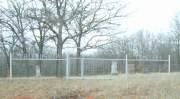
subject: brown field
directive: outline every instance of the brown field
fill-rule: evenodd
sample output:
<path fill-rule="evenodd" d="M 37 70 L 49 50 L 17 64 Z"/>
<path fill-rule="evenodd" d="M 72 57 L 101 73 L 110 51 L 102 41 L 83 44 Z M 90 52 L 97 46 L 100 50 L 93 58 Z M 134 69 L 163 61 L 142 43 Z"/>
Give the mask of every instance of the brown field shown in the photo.
<path fill-rule="evenodd" d="M 109 80 L 100 80 L 96 79 L 82 80 L 66 80 L 58 78 L 22 78 L 8 79 L 0 78 L 0 99 L 180 99 L 180 73 L 172 73 L 170 74 L 160 73 L 152 74 L 137 74 L 129 75 L 128 80 L 125 79 L 124 75 L 114 76 L 113 79 Z"/>

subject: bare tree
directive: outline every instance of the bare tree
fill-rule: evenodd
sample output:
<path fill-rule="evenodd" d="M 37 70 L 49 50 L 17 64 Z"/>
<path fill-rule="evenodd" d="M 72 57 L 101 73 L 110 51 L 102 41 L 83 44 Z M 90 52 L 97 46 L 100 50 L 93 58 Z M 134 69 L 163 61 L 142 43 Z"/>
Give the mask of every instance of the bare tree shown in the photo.
<path fill-rule="evenodd" d="M 174 39 L 174 43 L 176 48 L 177 62 L 179 65 L 180 63 L 180 21 L 178 16 L 176 16 L 174 20 L 173 34 L 174 38 L 173 36 Z"/>
<path fill-rule="evenodd" d="M 0 25 L 1 29 L 0 33 L 1 31 L 0 36 L 0 50 L 1 48 L 6 59 L 5 58 L 6 62 L 6 65 L 7 63 L 6 68 L 6 75 L 9 76 L 10 61 L 10 54 L 12 51 L 15 46 L 16 48 L 16 44 L 17 40 L 15 36 L 15 35 L 12 34 L 10 30 L 10 33 L 8 30 L 7 32 L 5 28 L 2 27 L 4 26 L 2 22 L 0 22 L 1 26 Z M 7 36 L 3 35 L 3 33 L 6 34 L 4 33 L 8 33 L 11 35 L 5 35 Z M 19 47 L 18 44 L 17 47 Z"/>
<path fill-rule="evenodd" d="M 29 21 L 29 28 L 30 32 L 32 32 L 34 38 L 33 43 L 34 41 L 38 48 L 38 58 L 41 59 L 43 55 L 45 43 L 47 42 L 48 38 L 47 33 L 48 35 L 48 30 L 50 30 L 46 27 L 48 26 L 43 22 L 38 20 L 44 18 L 46 14 L 46 12 L 44 8 L 37 8 L 37 4 L 37 3 L 35 0 L 34 2 L 30 2 L 32 3 L 31 7 L 29 7 L 27 16 L 27 20 Z M 40 59 L 39 64 L 40 71 L 41 73 L 42 62 Z M 32 5 L 36 5 L 36 6 L 34 6 Z M 35 54 L 34 52 L 33 54 Z"/>
<path fill-rule="evenodd" d="M 13 1 L 9 1 L 8 4 L 8 8 L 1 8 L 0 11 L 2 15 L 3 19 L 2 18 L 2 22 L 4 25 L 8 30 L 13 32 L 18 40 L 18 41 L 21 45 L 22 46 L 23 58 L 27 53 L 27 45 L 26 47 L 27 38 L 25 37 L 26 31 L 26 29 L 28 25 L 25 21 L 25 16 L 24 18 L 25 12 L 25 2 L 23 1 L 24 2 Z"/>
<path fill-rule="evenodd" d="M 95 2 L 83 0 L 79 0 L 78 4 L 78 8 L 71 6 L 73 10 L 74 8 L 76 12 L 76 15 L 74 19 L 75 20 L 73 20 L 67 24 L 65 24 L 66 32 L 67 30 L 69 34 L 75 43 L 75 44 L 77 48 L 77 57 L 80 57 L 82 52 L 88 49 L 90 49 L 98 47 L 106 44 L 107 43 L 107 39 L 100 39 L 103 38 L 110 38 L 114 32 L 112 34 L 111 27 L 114 26 L 119 26 L 120 24 L 115 22 L 114 20 L 116 20 L 116 21 L 125 16 L 120 12 L 124 9 L 125 5 L 121 5 L 117 8 L 114 6 L 109 6 L 112 5 L 116 2 L 108 2 L 108 5 L 104 0 L 100 0 Z M 105 31 L 109 29 L 109 33 Z"/>
<path fill-rule="evenodd" d="M 45 13 L 51 13 L 49 16 L 49 14 L 40 19 L 34 18 L 35 19 L 44 23 L 48 29 L 52 32 L 49 38 L 55 42 L 57 54 L 57 58 L 60 59 L 64 57 L 62 55 L 63 47 L 66 41 L 70 38 L 66 31 L 64 29 L 65 24 L 70 21 L 73 20 L 74 16 L 76 12 L 73 8 L 73 11 L 70 6 L 75 3 L 76 3 L 76 1 L 66 0 L 53 0 L 49 1 L 45 0 L 41 0 L 41 2 L 45 11 Z M 55 72 L 58 73 L 59 71 L 59 64 L 62 68 L 62 62 L 57 61 L 56 68 L 57 71 Z M 63 71 L 61 67 L 61 69 L 61 74 Z M 76 8 L 78 7 L 77 5 Z"/>
<path fill-rule="evenodd" d="M 76 15 L 72 21 L 68 22 L 65 23 L 65 28 L 68 33 L 68 34 L 75 44 L 77 49 L 76 56 L 78 58 L 80 57 L 82 52 L 87 50 L 90 49 L 96 48 L 104 45 L 111 42 L 109 42 L 112 35 L 112 34 L 116 34 L 113 32 L 110 30 L 112 26 L 119 26 L 120 24 L 115 22 L 114 20 L 116 20 L 116 21 L 123 17 L 124 17 L 121 12 L 125 6 L 120 5 L 120 7 L 118 4 L 118 7 L 113 6 L 109 6 L 114 4 L 114 2 L 105 2 L 105 0 L 100 0 L 95 2 L 84 0 L 78 0 L 78 2 L 70 7 L 73 9 L 74 9 Z M 76 67 L 79 71 L 79 61 L 77 61 Z M 112 32 L 110 33 L 109 33 L 110 31 Z M 107 30 L 109 31 L 108 33 Z"/>
<path fill-rule="evenodd" d="M 17 40 L 16 46 L 17 45 L 21 46 L 20 47 L 19 51 L 20 49 L 21 51 L 22 57 L 26 57 L 28 53 L 27 48 L 28 48 L 27 41 L 28 41 L 27 34 L 28 34 L 27 29 L 28 25 L 27 21 L 25 17 L 26 13 L 26 7 L 27 1 L 21 0 L 23 1 L 16 1 L 8 0 L 8 7 L 1 7 L 0 11 L 2 16 L 2 18 L 1 22 L 6 29 L 7 31 L 11 31 L 11 32 Z M 27 76 L 29 76 L 29 70 L 30 66 L 29 68 L 28 63 L 27 61 L 23 61 L 25 67 L 26 65 L 27 71 Z M 14 52 L 13 49 L 9 51 L 13 52 L 12 53 Z"/>

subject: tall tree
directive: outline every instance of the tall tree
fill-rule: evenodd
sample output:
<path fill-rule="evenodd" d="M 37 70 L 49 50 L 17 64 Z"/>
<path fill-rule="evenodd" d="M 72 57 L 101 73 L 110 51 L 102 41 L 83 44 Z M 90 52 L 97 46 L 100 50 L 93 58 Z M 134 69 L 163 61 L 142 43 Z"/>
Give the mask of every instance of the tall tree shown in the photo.
<path fill-rule="evenodd" d="M 81 53 L 84 51 L 102 46 L 110 42 L 110 39 L 113 33 L 114 34 L 116 33 L 111 32 L 112 26 L 117 26 L 121 25 L 113 20 L 117 20 L 116 21 L 123 17 L 122 13 L 121 13 L 123 9 L 125 6 L 120 5 L 116 6 L 114 5 L 118 3 L 110 2 L 107 3 L 105 0 L 92 1 L 82 0 L 77 0 L 78 2 L 69 7 L 74 10 L 71 10 L 75 12 L 74 18 L 73 20 L 64 24 L 67 32 L 70 37 L 74 42 L 76 46 L 76 56 L 77 58 L 81 57 Z M 78 73 L 80 70 L 80 63 L 79 59 L 77 59 L 76 64 L 76 68 Z M 106 31 L 109 30 L 109 32 Z"/>
<path fill-rule="evenodd" d="M 22 46 L 23 58 L 27 53 L 27 45 L 26 47 L 27 38 L 25 37 L 28 24 L 26 21 L 25 16 L 25 10 L 26 2 L 22 1 L 23 2 L 15 1 L 9 1 L 8 4 L 8 8 L 4 8 L 6 7 L 0 9 L 0 11 L 2 15 L 3 18 L 2 21 L 3 24 L 7 24 L 5 25 L 8 30 L 13 32 L 18 40 L 18 41 L 21 45 Z"/>
<path fill-rule="evenodd" d="M 39 22 L 43 22 L 47 29 L 48 28 L 50 32 L 51 30 L 51 34 L 49 38 L 55 42 L 56 48 L 57 59 L 59 59 L 63 58 L 63 52 L 62 54 L 63 48 L 63 46 L 69 37 L 64 30 L 64 25 L 65 23 L 71 21 L 74 16 L 74 14 L 75 12 L 71 10 L 69 6 L 75 2 L 76 1 L 66 0 L 40 0 L 40 4 L 41 3 L 43 8 L 45 12 L 45 16 L 42 18 L 38 18 L 34 17 L 34 19 L 38 20 Z M 57 61 L 56 68 L 57 71 L 55 72 L 58 73 L 59 71 L 59 65 L 62 67 L 62 63 L 61 61 Z M 62 68 L 60 68 L 61 69 L 61 73 L 63 72 Z M 52 14 L 47 14 L 50 13 Z"/>
<path fill-rule="evenodd" d="M 39 21 L 43 22 L 52 33 L 51 38 L 55 42 L 57 49 L 57 57 L 58 59 L 62 58 L 62 54 L 63 46 L 64 45 L 66 41 L 69 37 L 70 36 L 66 35 L 65 31 L 63 31 L 64 26 L 65 22 L 66 22 L 70 19 L 71 19 L 73 12 L 72 14 L 70 10 L 69 12 L 68 5 L 71 1 L 69 0 L 53 0 L 49 1 L 45 0 L 41 0 L 41 2 L 44 8 L 45 12 L 45 13 L 49 13 L 50 11 L 51 15 L 50 16 L 48 15 L 44 16 L 44 18 L 36 19 Z"/>
<path fill-rule="evenodd" d="M 12 33 L 11 32 L 11 31 L 6 30 L 5 26 L 4 28 L 5 25 L 1 20 L 0 25 L 1 28 L 0 33 L 0 49 L 2 50 L 5 57 L 6 62 L 4 63 L 8 64 L 6 66 L 6 76 L 9 76 L 10 62 L 10 54 L 12 51 L 14 47 L 18 47 L 20 46 L 16 45 L 17 40 L 16 36 Z M 21 50 L 21 47 L 20 48 Z"/>
<path fill-rule="evenodd" d="M 179 65 L 180 63 L 180 20 L 179 16 L 176 16 L 174 20 L 173 33 L 174 39 L 174 43 L 176 48 L 177 62 Z"/>
<path fill-rule="evenodd" d="M 88 49 L 90 49 L 98 47 L 106 44 L 108 40 L 115 33 L 111 31 L 113 25 L 114 27 L 119 26 L 120 26 L 120 23 L 117 23 L 117 20 L 119 20 L 123 17 L 126 16 L 122 14 L 122 12 L 125 7 L 125 5 L 121 5 L 115 6 L 118 2 L 108 2 L 108 4 L 105 0 L 91 1 L 83 0 L 79 0 L 78 4 L 74 7 L 73 5 L 70 7 L 76 11 L 76 14 L 74 20 L 73 20 L 67 24 L 65 24 L 66 31 L 71 35 L 71 38 L 75 43 L 77 50 L 77 54 L 76 52 L 77 57 L 80 57 L 82 52 Z M 78 7 L 78 8 L 76 7 L 77 5 Z M 108 32 L 106 31 L 109 30 Z"/>
<path fill-rule="evenodd" d="M 27 15 L 27 19 L 29 22 L 29 29 L 33 36 L 34 37 L 33 42 L 35 42 L 36 46 L 37 44 L 38 54 L 38 58 L 41 59 L 43 58 L 44 47 L 46 42 L 47 42 L 48 38 L 48 30 L 50 29 L 48 29 L 46 24 L 43 22 L 38 20 L 45 18 L 44 17 L 48 14 L 46 14 L 47 12 L 45 7 L 42 7 L 44 6 L 38 8 L 38 4 L 36 4 L 41 2 L 34 1 L 30 3 L 31 6 L 30 6 L 27 11 L 28 11 Z M 40 71 L 41 73 L 42 62 L 43 61 L 39 60 L 39 65 Z M 34 52 L 33 54 L 35 54 Z"/>

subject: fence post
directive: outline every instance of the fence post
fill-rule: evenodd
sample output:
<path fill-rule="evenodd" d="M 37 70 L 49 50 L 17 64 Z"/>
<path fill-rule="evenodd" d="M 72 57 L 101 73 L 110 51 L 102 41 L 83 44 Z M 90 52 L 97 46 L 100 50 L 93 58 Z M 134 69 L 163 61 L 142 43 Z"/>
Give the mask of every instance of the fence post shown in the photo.
<path fill-rule="evenodd" d="M 84 58 L 81 58 L 81 79 L 83 79 L 84 73 Z"/>
<path fill-rule="evenodd" d="M 168 73 L 172 72 L 171 71 L 171 57 L 172 56 L 168 55 Z"/>
<path fill-rule="evenodd" d="M 69 54 L 66 54 L 66 79 L 69 79 Z"/>
<path fill-rule="evenodd" d="M 125 71 L 126 79 L 128 79 L 128 60 L 127 55 L 126 53 L 126 57 L 125 62 L 126 60 L 125 65 Z"/>
<path fill-rule="evenodd" d="M 10 51 L 10 56 L 9 60 L 10 58 L 9 62 L 10 60 L 10 66 L 9 71 L 10 75 L 9 73 L 10 80 L 12 77 L 12 53 Z"/>

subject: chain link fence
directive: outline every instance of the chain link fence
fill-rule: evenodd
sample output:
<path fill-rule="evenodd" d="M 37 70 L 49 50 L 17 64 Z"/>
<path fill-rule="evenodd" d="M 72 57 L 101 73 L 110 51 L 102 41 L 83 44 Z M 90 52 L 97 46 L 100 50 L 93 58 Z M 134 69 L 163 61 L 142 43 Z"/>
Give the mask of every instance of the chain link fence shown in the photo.
<path fill-rule="evenodd" d="M 10 76 L 15 77 L 53 77 L 51 76 L 58 77 L 65 77 L 68 79 L 85 79 L 89 77 L 93 79 L 95 79 L 99 77 L 102 77 L 102 79 L 108 79 L 116 75 L 126 75 L 126 77 L 130 74 L 135 74 L 140 73 L 144 74 L 155 73 L 161 73 L 178 72 L 180 69 L 179 65 L 170 63 L 170 56 L 166 59 L 162 60 L 158 59 L 128 59 L 127 55 L 124 59 L 116 59 L 96 58 L 75 58 L 69 57 L 68 54 L 65 58 L 61 59 L 56 59 L 44 58 L 40 59 L 36 58 L 30 58 L 24 57 L 26 58 L 14 57 L 10 57 L 10 68 L 7 69 L 7 63 L 4 57 L 0 61 L 0 77 L 5 77 L 8 72 Z"/>

